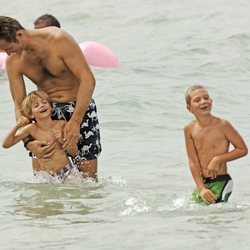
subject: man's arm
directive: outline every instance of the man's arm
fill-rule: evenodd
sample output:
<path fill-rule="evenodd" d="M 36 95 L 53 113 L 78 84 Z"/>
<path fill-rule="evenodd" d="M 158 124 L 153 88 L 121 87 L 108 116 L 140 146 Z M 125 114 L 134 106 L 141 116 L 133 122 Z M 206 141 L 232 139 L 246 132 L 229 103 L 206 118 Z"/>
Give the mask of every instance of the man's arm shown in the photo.
<path fill-rule="evenodd" d="M 73 145 L 70 145 L 66 152 L 70 155 L 70 156 L 75 157 L 78 151 L 78 149 L 77 144 Z"/>
<path fill-rule="evenodd" d="M 6 66 L 9 83 L 10 90 L 13 100 L 14 103 L 16 120 L 22 115 L 21 112 L 21 104 L 23 100 L 26 95 L 26 90 L 25 85 L 22 74 L 18 71 L 18 60 L 15 59 L 17 55 L 13 54 L 7 58 L 6 62 Z"/>
<path fill-rule="evenodd" d="M 79 46 L 73 38 L 66 32 L 62 31 L 63 32 L 60 38 L 60 43 L 59 41 L 56 43 L 61 45 L 58 49 L 58 52 L 62 58 L 67 67 L 79 81 L 79 86 L 78 91 L 76 94 L 76 106 L 72 116 L 70 120 L 65 127 L 64 132 L 64 137 L 66 140 L 63 147 L 65 150 L 70 144 L 74 144 L 79 140 L 80 126 L 81 122 L 90 102 L 95 86 L 95 79 L 83 55 Z"/>
<path fill-rule="evenodd" d="M 60 129 L 52 129 L 52 130 L 57 141 L 62 145 L 63 145 L 64 141 L 63 140 L 63 130 L 65 126 L 67 123 L 63 120 L 58 120 L 57 123 L 61 125 Z M 78 150 L 77 144 L 75 143 L 76 144 L 69 145 L 69 146 L 66 151 L 69 155 L 73 157 L 77 154 Z"/>

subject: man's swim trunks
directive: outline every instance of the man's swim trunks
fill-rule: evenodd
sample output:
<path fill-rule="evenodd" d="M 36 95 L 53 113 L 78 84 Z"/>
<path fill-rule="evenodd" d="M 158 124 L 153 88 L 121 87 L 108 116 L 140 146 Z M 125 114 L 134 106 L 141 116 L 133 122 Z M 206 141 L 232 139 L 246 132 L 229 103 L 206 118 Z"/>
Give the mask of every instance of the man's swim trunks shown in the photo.
<path fill-rule="evenodd" d="M 224 175 L 220 175 L 218 176 L 214 179 L 208 178 L 204 178 L 204 183 L 206 187 L 207 188 L 211 190 L 216 196 L 217 198 L 216 203 L 223 202 L 227 202 L 230 195 L 231 195 L 233 187 L 233 182 L 231 176 L 228 174 Z M 193 197 L 196 203 L 203 204 L 205 204 L 200 195 L 200 193 L 198 189 L 195 189 L 193 192 Z"/>
<path fill-rule="evenodd" d="M 78 153 L 79 157 L 83 160 L 89 160 L 96 159 L 102 151 L 100 140 L 100 135 L 99 124 L 97 114 L 96 104 L 93 99 L 91 101 L 80 126 L 80 137 L 78 141 Z M 53 102 L 52 105 L 52 119 L 57 120 L 62 120 L 69 121 L 73 114 L 75 108 L 76 102 L 61 103 L 57 103 Z"/>

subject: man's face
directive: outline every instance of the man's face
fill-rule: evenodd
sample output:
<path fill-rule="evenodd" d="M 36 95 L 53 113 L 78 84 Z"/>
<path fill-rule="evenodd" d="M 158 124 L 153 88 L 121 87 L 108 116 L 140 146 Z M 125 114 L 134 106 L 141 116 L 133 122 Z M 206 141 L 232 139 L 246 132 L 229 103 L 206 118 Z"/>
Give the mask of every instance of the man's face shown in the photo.
<path fill-rule="evenodd" d="M 5 51 L 9 56 L 12 53 L 20 53 L 18 52 L 22 49 L 19 43 L 17 42 L 9 42 L 4 39 L 0 39 L 0 50 L 1 50 Z"/>

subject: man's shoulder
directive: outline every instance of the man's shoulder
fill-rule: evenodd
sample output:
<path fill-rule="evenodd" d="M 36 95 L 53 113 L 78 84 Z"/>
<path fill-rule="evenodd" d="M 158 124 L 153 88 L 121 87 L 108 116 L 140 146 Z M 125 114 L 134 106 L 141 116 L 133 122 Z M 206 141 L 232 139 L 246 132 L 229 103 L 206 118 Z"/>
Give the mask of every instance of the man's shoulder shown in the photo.
<path fill-rule="evenodd" d="M 6 65 L 9 66 L 13 65 L 17 66 L 15 65 L 20 62 L 21 56 L 21 54 L 13 53 L 7 57 L 6 61 Z"/>
<path fill-rule="evenodd" d="M 51 26 L 41 29 L 41 35 L 46 37 L 43 38 L 48 38 L 51 42 L 55 40 L 57 40 L 63 38 L 69 34 L 64 30 L 60 28 L 52 26 Z M 48 40 L 46 39 L 45 39 L 43 40 Z"/>

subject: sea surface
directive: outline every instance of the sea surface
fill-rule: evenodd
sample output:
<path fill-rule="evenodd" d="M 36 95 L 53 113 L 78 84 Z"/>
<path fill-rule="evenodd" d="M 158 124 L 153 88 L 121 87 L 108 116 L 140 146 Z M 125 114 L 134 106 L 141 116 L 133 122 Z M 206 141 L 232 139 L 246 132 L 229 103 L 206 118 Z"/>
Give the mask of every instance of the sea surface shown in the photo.
<path fill-rule="evenodd" d="M 185 108 L 184 92 L 190 85 L 201 84 L 207 87 L 213 100 L 213 114 L 228 120 L 240 133 L 249 146 L 250 140 L 250 2 L 246 0 L 113 0 L 45 0 L 41 1 L 27 0 L 0 0 L 1 14 L 16 18 L 27 28 L 32 28 L 34 20 L 42 14 L 49 13 L 56 16 L 64 29 L 74 36 L 77 42 L 94 41 L 103 44 L 112 50 L 119 58 L 120 66 L 114 69 L 91 67 L 97 82 L 94 97 L 98 106 L 98 113 L 100 122 L 103 151 L 99 159 L 99 183 L 88 181 L 82 183 L 65 185 L 45 182 L 33 178 L 29 155 L 21 143 L 9 149 L 0 148 L 0 249 L 74 249 L 121 250 L 126 249 L 146 250 L 219 249 L 232 250 L 237 249 L 246 250 L 250 249 L 250 169 L 248 156 L 229 163 L 229 171 L 234 181 L 234 191 L 228 203 L 209 206 L 196 205 L 190 199 L 194 183 L 189 170 L 183 136 L 183 127 L 194 118 Z M 14 124 L 14 109 L 5 70 L 0 70 L 0 141 Z M 26 79 L 27 91 L 35 89 L 35 85 Z"/>

